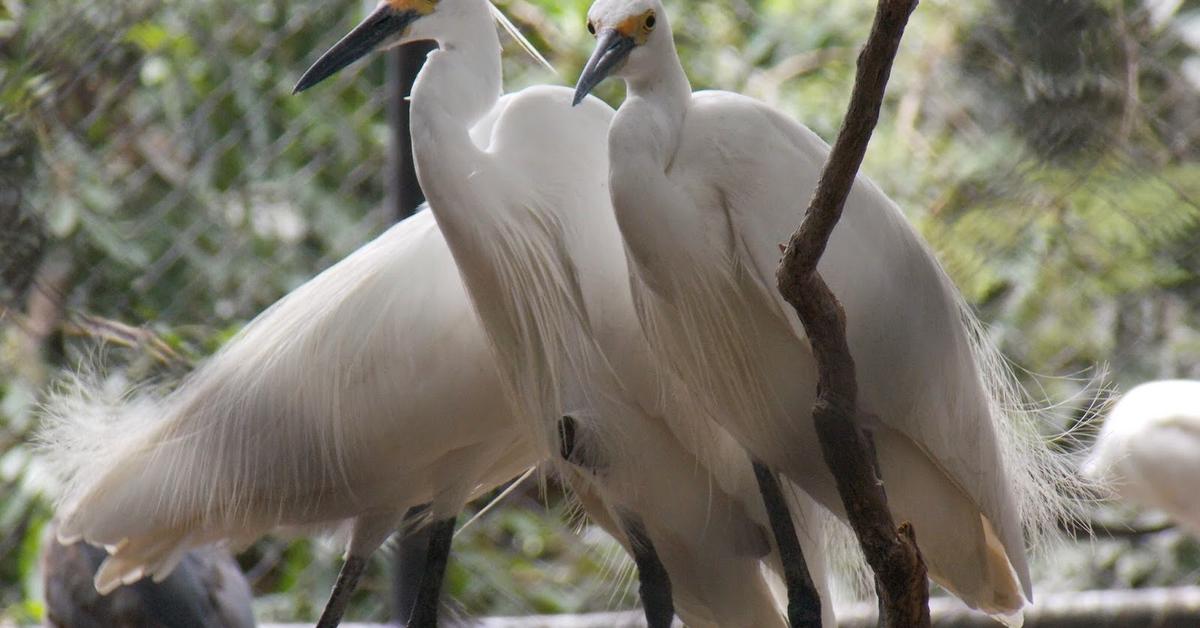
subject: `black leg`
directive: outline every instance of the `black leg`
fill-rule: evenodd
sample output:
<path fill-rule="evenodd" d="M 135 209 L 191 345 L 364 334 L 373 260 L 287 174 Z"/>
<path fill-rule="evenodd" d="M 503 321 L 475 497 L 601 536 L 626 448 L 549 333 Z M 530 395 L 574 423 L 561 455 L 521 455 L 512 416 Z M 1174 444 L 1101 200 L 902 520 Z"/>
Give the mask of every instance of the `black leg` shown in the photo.
<path fill-rule="evenodd" d="M 401 529 L 402 535 L 394 553 L 393 598 L 393 617 L 398 624 L 403 626 L 412 613 L 420 588 L 421 582 L 425 569 L 425 562 L 428 551 L 430 531 L 428 526 L 413 530 L 416 521 L 429 508 L 427 504 L 410 508 L 405 515 Z"/>
<path fill-rule="evenodd" d="M 622 524 L 629 539 L 639 578 L 639 593 L 642 601 L 648 628 L 670 628 L 674 618 L 673 601 L 669 576 L 661 562 L 651 541 L 640 522 L 635 518 L 624 518 Z"/>
<path fill-rule="evenodd" d="M 407 624 L 408 628 L 437 628 L 441 589 L 447 565 L 456 521 L 455 516 L 430 525 L 429 546 L 420 588 L 412 613 Z"/>
<path fill-rule="evenodd" d="M 821 628 L 821 601 L 808 570 L 779 482 L 771 470 L 758 461 L 754 461 L 753 467 L 779 552 L 788 594 L 788 620 L 793 628 Z"/>
<path fill-rule="evenodd" d="M 328 601 L 315 628 L 336 628 L 339 624 L 360 578 L 366 567 L 366 559 L 362 557 L 348 556 L 341 569 Z"/>

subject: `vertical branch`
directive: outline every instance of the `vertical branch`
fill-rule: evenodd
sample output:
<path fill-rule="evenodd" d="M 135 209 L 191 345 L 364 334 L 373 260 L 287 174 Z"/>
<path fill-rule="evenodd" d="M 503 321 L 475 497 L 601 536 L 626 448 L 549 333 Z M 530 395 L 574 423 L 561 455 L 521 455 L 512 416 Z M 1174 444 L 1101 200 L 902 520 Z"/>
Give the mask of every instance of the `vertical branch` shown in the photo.
<path fill-rule="evenodd" d="M 817 271 L 817 265 L 841 215 L 878 118 L 889 75 L 908 18 L 917 5 L 917 0 L 880 0 L 869 38 L 859 58 L 855 84 L 846 116 L 800 227 L 792 234 L 776 275 L 781 293 L 796 310 L 810 340 L 818 367 L 818 395 L 813 415 L 825 460 L 834 476 L 849 519 L 875 575 L 882 626 L 913 627 L 930 625 L 926 569 L 916 546 L 914 532 L 908 522 L 897 527 L 888 508 L 883 486 L 876 474 L 877 462 L 868 437 L 858 428 L 857 387 L 854 363 L 846 340 L 845 311 Z"/>

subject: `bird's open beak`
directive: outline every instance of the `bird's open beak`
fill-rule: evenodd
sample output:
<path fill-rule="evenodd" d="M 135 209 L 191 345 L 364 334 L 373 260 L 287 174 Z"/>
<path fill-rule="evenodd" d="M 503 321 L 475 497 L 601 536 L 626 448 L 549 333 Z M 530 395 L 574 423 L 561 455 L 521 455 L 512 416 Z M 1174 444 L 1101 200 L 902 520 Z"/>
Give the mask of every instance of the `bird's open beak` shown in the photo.
<path fill-rule="evenodd" d="M 304 74 L 294 88 L 293 93 L 299 93 L 315 85 L 376 49 L 387 40 L 404 32 L 411 23 L 422 16 L 420 12 L 413 10 L 401 10 L 394 8 L 389 2 L 380 2 L 379 6 L 348 34 L 318 59 Z"/>
<path fill-rule="evenodd" d="M 595 51 L 585 66 L 577 83 L 573 101 L 573 105 L 577 105 L 601 82 L 622 64 L 636 45 L 632 37 L 624 34 L 613 28 L 605 28 L 598 35 Z"/>

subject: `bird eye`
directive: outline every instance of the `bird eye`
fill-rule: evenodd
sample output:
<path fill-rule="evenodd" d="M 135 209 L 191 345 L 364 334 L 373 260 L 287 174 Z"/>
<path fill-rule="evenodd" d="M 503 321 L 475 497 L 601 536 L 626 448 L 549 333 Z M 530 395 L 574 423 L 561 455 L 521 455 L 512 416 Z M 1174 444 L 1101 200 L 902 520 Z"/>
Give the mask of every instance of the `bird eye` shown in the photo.
<path fill-rule="evenodd" d="M 587 23 L 587 29 L 590 34 L 595 35 L 596 31 L 593 22 L 589 20 Z"/>
<path fill-rule="evenodd" d="M 656 16 L 652 13 L 645 17 L 644 24 L 645 29 L 649 31 L 655 27 L 656 23 Z"/>

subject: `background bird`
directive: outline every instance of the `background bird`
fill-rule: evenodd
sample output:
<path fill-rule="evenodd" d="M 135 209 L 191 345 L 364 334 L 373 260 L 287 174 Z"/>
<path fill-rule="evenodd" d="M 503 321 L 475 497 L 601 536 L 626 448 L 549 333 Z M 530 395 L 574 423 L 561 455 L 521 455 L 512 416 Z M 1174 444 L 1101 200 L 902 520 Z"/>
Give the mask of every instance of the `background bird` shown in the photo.
<path fill-rule="evenodd" d="M 411 127 L 418 178 L 449 245 L 490 342 L 515 411 L 542 457 L 565 459 L 562 473 L 580 494 L 599 497 L 591 509 L 604 508 L 597 518 L 623 530 L 620 538 L 640 566 L 663 562 L 672 582 L 646 582 L 659 569 L 641 569 L 643 598 L 650 623 L 659 627 L 670 623 L 670 596 L 661 589 L 671 585 L 683 616 L 724 626 L 778 625 L 782 620 L 757 572 L 770 547 L 760 524 L 761 516 L 748 465 L 730 462 L 723 432 L 713 424 L 683 414 L 671 391 L 671 374 L 661 372 L 648 352 L 629 293 L 628 268 L 606 189 L 604 140 L 613 110 L 594 98 L 572 112 L 569 88 L 541 86 L 504 96 L 493 7 L 484 0 L 442 0 L 435 4 L 399 0 L 383 3 L 307 72 L 296 88 L 304 91 L 372 50 L 421 39 L 435 39 L 440 49 L 430 54 L 411 91 Z"/>
<path fill-rule="evenodd" d="M 756 458 L 785 474 L 833 512 L 844 512 L 833 479 L 823 462 L 811 418 L 817 369 L 803 328 L 775 287 L 780 245 L 799 223 L 829 148 L 807 128 L 760 102 L 725 91 L 693 93 L 675 50 L 666 14 L 658 0 L 598 0 L 589 11 L 588 29 L 597 35 L 597 47 L 577 83 L 577 102 L 610 73 L 626 80 L 627 94 L 608 135 L 612 202 L 630 256 L 638 313 L 658 356 L 678 370 L 701 411 L 721 422 Z M 845 308 L 850 347 L 856 361 L 864 425 L 873 435 L 890 503 L 898 519 L 911 521 L 932 577 L 972 606 L 1014 620 L 1033 594 L 1021 528 L 1049 527 L 1067 506 L 1059 492 L 1069 473 L 1025 427 L 1005 422 L 1003 411 L 1014 389 L 996 357 L 979 338 L 975 322 L 938 263 L 895 205 L 870 182 L 860 177 L 818 268 Z"/>
<path fill-rule="evenodd" d="M 44 625 L 61 628 L 250 628 L 255 625 L 252 604 L 252 592 L 237 564 L 227 551 L 212 546 L 189 550 L 169 576 L 157 583 L 146 580 L 119 587 L 107 594 L 101 594 L 94 588 L 93 577 L 107 555 L 104 549 L 85 543 L 62 545 L 56 538 L 56 524 L 52 521 L 46 528 L 42 545 L 41 562 L 45 608 Z"/>
<path fill-rule="evenodd" d="M 218 541 L 240 546 L 281 527 L 311 531 L 351 524 L 348 554 L 356 569 L 397 526 L 407 509 L 427 503 L 435 513 L 457 513 L 462 505 L 539 462 L 508 412 L 490 354 L 433 216 L 425 211 L 401 223 L 280 300 L 254 320 L 171 393 L 111 391 L 82 379 L 49 402 L 45 439 L 66 482 L 58 537 L 68 542 L 79 539 L 116 548 L 95 577 L 96 588 L 105 593 L 148 574 L 162 581 L 191 548 Z"/>
<path fill-rule="evenodd" d="M 1162 510 L 1194 534 L 1200 534 L 1200 496 L 1196 489 L 1196 478 L 1200 476 L 1200 381 L 1166 380 L 1141 384 L 1124 393 L 1108 414 L 1093 451 L 1084 468 L 1086 474 L 1107 486 L 1121 499 L 1143 506 Z"/>

